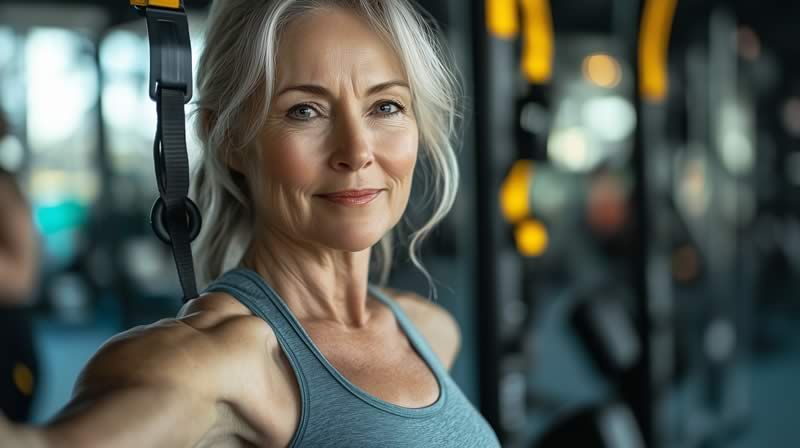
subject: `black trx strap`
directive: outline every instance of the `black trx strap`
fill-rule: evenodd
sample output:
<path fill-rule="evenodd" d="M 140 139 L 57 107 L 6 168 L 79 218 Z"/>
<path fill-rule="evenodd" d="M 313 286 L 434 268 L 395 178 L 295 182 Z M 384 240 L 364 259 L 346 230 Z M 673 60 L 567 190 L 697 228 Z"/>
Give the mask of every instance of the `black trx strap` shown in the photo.
<path fill-rule="evenodd" d="M 153 150 L 155 169 L 160 196 L 153 205 L 150 218 L 151 226 L 160 240 L 171 246 L 183 292 L 183 302 L 198 297 L 190 243 L 198 236 L 201 226 L 201 217 L 197 206 L 188 198 L 189 184 L 189 167 L 186 141 L 184 104 L 191 100 L 192 92 L 191 49 L 186 15 L 181 0 L 130 0 L 131 4 L 147 19 L 150 48 L 150 97 L 157 103 L 158 121 Z"/>

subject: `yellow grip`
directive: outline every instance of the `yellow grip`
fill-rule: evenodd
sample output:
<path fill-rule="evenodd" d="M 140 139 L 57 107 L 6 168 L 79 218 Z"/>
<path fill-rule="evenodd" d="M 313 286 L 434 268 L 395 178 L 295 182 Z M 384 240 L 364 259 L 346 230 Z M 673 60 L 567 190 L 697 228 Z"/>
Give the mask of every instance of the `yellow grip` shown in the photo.
<path fill-rule="evenodd" d="M 180 9 L 180 0 L 130 0 L 131 6 L 147 7 L 149 6 L 166 8 L 173 9 Z"/>
<path fill-rule="evenodd" d="M 502 39 L 512 39 L 516 37 L 519 31 L 519 21 L 516 0 L 486 0 L 486 17 L 487 27 L 490 33 L 496 37 Z"/>
<path fill-rule="evenodd" d="M 647 0 L 644 5 L 641 26 L 638 52 L 639 58 L 640 94 L 646 99 L 653 102 L 663 101 L 668 92 L 668 53 L 671 30 L 676 8 L 677 0 Z"/>
<path fill-rule="evenodd" d="M 522 0 L 522 8 L 524 20 L 523 52 L 521 64 L 522 71 L 529 82 L 533 84 L 544 84 L 550 81 L 553 72 L 554 36 L 552 17 L 549 0 Z"/>

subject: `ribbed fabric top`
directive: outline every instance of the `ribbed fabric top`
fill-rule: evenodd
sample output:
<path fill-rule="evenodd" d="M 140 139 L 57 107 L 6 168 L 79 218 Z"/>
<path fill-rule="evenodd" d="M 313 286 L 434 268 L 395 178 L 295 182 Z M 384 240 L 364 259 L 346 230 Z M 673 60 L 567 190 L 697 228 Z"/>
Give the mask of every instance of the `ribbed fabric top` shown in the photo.
<path fill-rule="evenodd" d="M 371 284 L 367 287 L 370 295 L 389 307 L 414 348 L 436 377 L 440 393 L 438 399 L 431 405 L 420 408 L 408 408 L 384 401 L 362 390 L 337 371 L 321 352 L 282 299 L 266 281 L 254 271 L 241 267 L 229 271 L 206 288 L 206 292 L 220 291 L 230 294 L 271 326 L 296 375 L 302 403 L 300 423 L 289 446 L 295 448 L 347 447 L 374 448 L 432 447 L 475 448 L 500 447 L 499 442 L 491 427 L 463 394 L 417 329 L 393 299 Z"/>

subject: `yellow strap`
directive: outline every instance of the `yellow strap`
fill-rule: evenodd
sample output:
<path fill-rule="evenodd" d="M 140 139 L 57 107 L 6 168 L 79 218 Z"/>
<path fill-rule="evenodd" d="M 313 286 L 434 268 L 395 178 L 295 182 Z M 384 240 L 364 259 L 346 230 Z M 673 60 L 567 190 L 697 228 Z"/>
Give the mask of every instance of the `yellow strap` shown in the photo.
<path fill-rule="evenodd" d="M 519 25 L 518 12 L 516 0 L 486 0 L 486 17 L 487 27 L 490 33 L 494 36 L 501 39 L 512 39 L 516 37 L 519 31 Z"/>
<path fill-rule="evenodd" d="M 173 9 L 180 9 L 180 0 L 130 0 L 131 6 L 147 7 L 149 6 L 166 8 Z"/>
<path fill-rule="evenodd" d="M 659 102 L 666 97 L 668 89 L 668 75 L 667 70 L 669 41 L 677 0 L 648 0 L 645 4 L 642 18 L 638 52 L 639 56 L 640 92 L 645 99 L 654 102 Z"/>
<path fill-rule="evenodd" d="M 523 52 L 521 64 L 521 68 L 527 80 L 533 84 L 545 84 L 550 81 L 553 69 L 554 45 L 554 36 L 552 18 L 549 0 L 522 0 L 522 8 L 524 20 L 524 29 Z"/>

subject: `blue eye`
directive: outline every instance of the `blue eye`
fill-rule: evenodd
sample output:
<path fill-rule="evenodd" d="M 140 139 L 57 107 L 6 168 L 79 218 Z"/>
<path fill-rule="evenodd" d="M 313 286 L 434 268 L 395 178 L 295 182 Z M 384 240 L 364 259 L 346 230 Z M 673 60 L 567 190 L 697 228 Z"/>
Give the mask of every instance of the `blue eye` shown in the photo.
<path fill-rule="evenodd" d="M 394 102 L 384 102 L 379 105 L 378 108 L 379 113 L 385 116 L 391 116 L 396 114 L 404 110 L 402 106 Z"/>
<path fill-rule="evenodd" d="M 307 121 L 314 118 L 318 115 L 316 110 L 311 106 L 306 104 L 302 104 L 292 108 L 288 113 L 289 117 L 295 119 L 300 120 Z"/>

